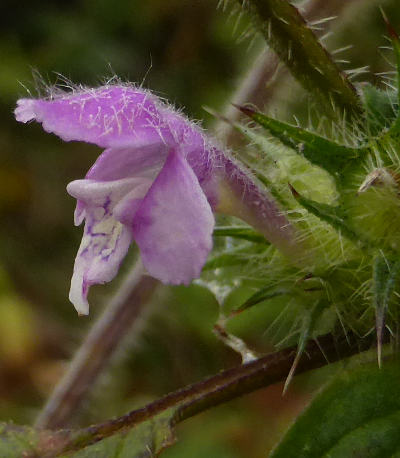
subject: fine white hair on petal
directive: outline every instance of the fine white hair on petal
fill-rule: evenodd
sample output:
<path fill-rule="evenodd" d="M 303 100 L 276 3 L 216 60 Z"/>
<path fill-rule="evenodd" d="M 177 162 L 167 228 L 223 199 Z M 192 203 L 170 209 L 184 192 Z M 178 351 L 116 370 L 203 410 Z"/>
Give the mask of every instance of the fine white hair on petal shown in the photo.
<path fill-rule="evenodd" d="M 34 108 L 36 101 L 32 99 L 21 99 L 17 101 L 17 106 L 14 112 L 17 121 L 21 122 L 26 123 L 36 118 L 36 114 Z"/>
<path fill-rule="evenodd" d="M 46 98 L 19 100 L 15 113 L 17 120 L 25 123 L 31 120 L 40 122 L 44 130 L 66 141 L 81 141 L 94 144 L 105 149 L 88 172 L 85 179 L 71 182 L 66 191 L 78 200 L 75 212 L 75 225 L 85 222 L 82 242 L 77 253 L 69 298 L 81 315 L 89 314 L 87 297 L 90 286 L 109 282 L 114 278 L 134 236 L 150 273 L 164 282 L 176 284 L 187 284 L 198 276 L 212 247 L 212 232 L 214 225 L 213 209 L 218 201 L 220 175 L 231 173 L 233 168 L 215 143 L 208 139 L 201 128 L 154 94 L 142 88 L 113 81 L 100 88 L 87 88 L 66 83 L 70 91 L 66 92 L 50 88 Z"/>

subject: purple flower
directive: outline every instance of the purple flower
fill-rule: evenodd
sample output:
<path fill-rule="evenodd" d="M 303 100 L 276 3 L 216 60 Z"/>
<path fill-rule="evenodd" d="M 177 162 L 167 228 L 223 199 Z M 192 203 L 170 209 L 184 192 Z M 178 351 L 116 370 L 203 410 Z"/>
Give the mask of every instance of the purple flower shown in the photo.
<path fill-rule="evenodd" d="M 76 258 L 69 297 L 80 314 L 87 314 L 89 309 L 87 296 L 90 285 L 108 282 L 113 279 L 133 239 L 139 247 L 143 263 L 149 273 L 165 283 L 187 284 L 200 275 L 201 270 L 212 247 L 212 235 L 214 224 L 213 212 L 218 211 L 239 216 L 262 231 L 272 242 L 284 249 L 295 246 L 292 228 L 270 197 L 260 192 L 248 175 L 206 137 L 202 130 L 147 90 L 127 85 L 114 85 L 90 89 L 80 89 L 70 93 L 60 93 L 48 99 L 19 99 L 15 114 L 18 121 L 25 123 L 32 120 L 42 123 L 43 128 L 67 141 L 77 140 L 95 144 L 105 149 L 83 179 L 70 182 L 66 190 L 77 199 L 74 224 L 79 225 L 85 220 L 84 235 Z"/>

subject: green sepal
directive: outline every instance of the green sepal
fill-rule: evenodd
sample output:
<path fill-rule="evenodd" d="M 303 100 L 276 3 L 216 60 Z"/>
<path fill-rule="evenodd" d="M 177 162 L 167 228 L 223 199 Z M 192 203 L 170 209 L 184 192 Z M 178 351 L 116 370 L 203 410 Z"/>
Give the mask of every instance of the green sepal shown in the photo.
<path fill-rule="evenodd" d="M 327 306 L 326 300 L 320 299 L 314 305 L 311 309 L 306 310 L 303 312 L 301 326 L 296 355 L 291 368 L 287 377 L 285 383 L 283 390 L 283 394 L 285 394 L 292 380 L 296 370 L 299 361 L 304 352 L 306 346 L 315 329 L 315 326 L 318 320 Z"/>
<path fill-rule="evenodd" d="M 375 309 L 377 341 L 377 348 L 378 364 L 381 365 L 382 342 L 385 324 L 385 320 L 390 300 L 392 298 L 396 284 L 400 276 L 400 259 L 394 259 L 389 256 L 386 256 L 380 251 L 375 258 L 373 266 L 373 304 Z"/>
<path fill-rule="evenodd" d="M 248 261 L 249 256 L 251 253 L 247 244 L 244 248 L 241 246 L 236 249 L 230 249 L 226 251 L 220 252 L 211 257 L 206 263 L 203 268 L 203 271 L 206 271 L 219 268 L 227 268 L 243 264 L 244 262 Z"/>
<path fill-rule="evenodd" d="M 251 169 L 255 176 L 274 198 L 276 201 L 284 207 L 288 208 L 288 204 L 287 200 L 283 197 L 282 193 L 278 191 L 278 190 L 274 183 L 270 179 L 260 172 L 257 171 L 252 168 Z"/>
<path fill-rule="evenodd" d="M 236 157 L 236 159 L 243 163 L 251 172 L 257 179 L 268 191 L 272 195 L 276 201 L 284 207 L 288 208 L 290 205 L 288 201 L 283 194 L 276 185 L 276 183 L 265 175 L 257 169 L 249 158 L 244 155 L 246 154 L 241 154 L 240 157 Z M 249 143 L 254 144 L 259 147 L 258 149 L 264 154 L 264 149 L 260 147 L 258 137 L 255 133 L 254 129 L 248 129 L 240 124 L 234 124 L 235 129 L 248 140 Z"/>
<path fill-rule="evenodd" d="M 228 226 L 224 227 L 216 227 L 214 230 L 213 235 L 219 237 L 230 237 L 240 239 L 242 239 L 256 243 L 259 243 L 269 245 L 270 243 L 266 240 L 264 236 L 257 232 L 251 229 L 246 227 L 241 227 Z"/>
<path fill-rule="evenodd" d="M 290 294 L 292 290 L 283 288 L 277 290 L 274 285 L 269 285 L 262 288 L 257 291 L 249 298 L 232 312 L 232 315 L 235 315 L 264 301 L 270 299 L 280 296 Z"/>
<path fill-rule="evenodd" d="M 293 149 L 299 154 L 303 155 L 307 159 L 313 164 L 319 166 L 338 179 L 345 166 L 354 161 L 361 158 L 366 151 L 362 148 L 354 148 L 339 144 L 325 138 L 309 131 L 269 117 L 246 107 L 238 107 L 241 111 L 268 131 L 285 145 Z"/>
<path fill-rule="evenodd" d="M 289 184 L 289 186 L 293 196 L 297 201 L 301 205 L 311 213 L 334 228 L 350 240 L 357 244 L 358 246 L 362 246 L 366 244 L 360 237 L 360 235 L 355 232 L 346 221 L 346 215 L 342 208 L 337 206 L 333 206 L 313 201 L 302 196 Z"/>

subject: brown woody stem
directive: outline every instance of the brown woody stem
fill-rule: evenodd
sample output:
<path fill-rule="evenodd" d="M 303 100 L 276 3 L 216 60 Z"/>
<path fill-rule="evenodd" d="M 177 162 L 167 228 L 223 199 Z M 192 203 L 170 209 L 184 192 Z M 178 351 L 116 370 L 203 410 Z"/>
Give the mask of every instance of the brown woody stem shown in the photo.
<path fill-rule="evenodd" d="M 216 375 L 167 395 L 155 401 L 140 409 L 134 410 L 123 416 L 72 433 L 63 448 L 62 452 L 73 451 L 94 443 L 119 432 L 127 430 L 139 424 L 172 407 L 176 408 L 172 421 L 172 426 L 200 412 L 256 390 L 285 380 L 296 356 L 298 347 L 294 346 L 266 356 L 251 362 L 223 371 Z M 321 367 L 369 349 L 375 342 L 373 335 L 363 339 L 351 334 L 337 338 L 329 334 L 308 343 L 303 356 L 297 365 L 297 374 Z"/>

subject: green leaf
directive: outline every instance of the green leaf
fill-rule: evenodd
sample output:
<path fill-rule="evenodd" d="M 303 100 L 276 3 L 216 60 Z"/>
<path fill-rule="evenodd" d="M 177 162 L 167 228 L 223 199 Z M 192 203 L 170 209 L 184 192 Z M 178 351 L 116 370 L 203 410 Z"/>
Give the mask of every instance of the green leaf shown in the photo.
<path fill-rule="evenodd" d="M 111 457 L 116 458 L 151 458 L 158 455 L 163 450 L 174 443 L 175 439 L 173 434 L 172 421 L 175 409 L 170 409 L 151 419 L 139 424 L 132 429 L 125 433 L 120 433 L 88 446 L 75 453 L 67 455 L 60 455 L 66 458 L 70 457 L 77 458 L 107 458 Z"/>
<path fill-rule="evenodd" d="M 393 361 L 385 364 L 383 368 L 379 369 L 376 364 L 369 364 L 343 372 L 316 397 L 304 413 L 300 415 L 271 456 L 273 458 L 285 458 L 289 457 L 304 458 L 319 458 L 323 457 L 338 458 L 344 458 L 361 457 L 365 458 L 380 457 L 389 457 L 393 453 L 400 450 L 399 440 L 400 430 L 400 366 L 399 361 Z"/>
<path fill-rule="evenodd" d="M 230 226 L 222 227 L 223 226 L 214 228 L 213 235 L 219 237 L 229 237 L 247 240 L 248 241 L 269 245 L 270 243 L 266 240 L 264 236 L 253 230 L 249 228 L 245 227 L 238 227 Z"/>
<path fill-rule="evenodd" d="M 0 458 L 19 458 L 23 457 L 32 458 L 51 458 L 56 456 L 70 458 L 107 458 L 111 457 L 118 458 L 143 458 L 156 456 L 163 450 L 174 443 L 175 439 L 173 433 L 174 417 L 179 407 L 168 409 L 148 420 L 134 426 L 130 429 L 104 438 L 100 435 L 94 435 L 90 429 L 63 431 L 39 431 L 29 427 L 9 424 L 0 424 Z"/>
<path fill-rule="evenodd" d="M 286 64 L 293 75 L 303 86 L 307 90 L 325 103 L 327 109 L 332 110 L 332 104 L 349 113 L 361 113 L 360 104 L 355 88 L 340 70 L 330 55 L 324 48 L 297 9 L 288 0 L 239 0 L 239 4 L 251 14 L 257 27 L 263 35 L 269 45 Z"/>
<path fill-rule="evenodd" d="M 383 335 L 385 324 L 385 319 L 388 308 L 389 302 L 393 294 L 396 283 L 400 275 L 400 260 L 396 259 L 394 260 L 380 252 L 376 257 L 374 261 L 373 272 L 373 302 L 375 310 L 376 318 L 377 345 L 378 357 L 378 362 L 381 366 L 381 352 Z"/>
<path fill-rule="evenodd" d="M 399 446 L 400 427 L 400 412 L 397 412 L 382 419 L 380 418 L 373 420 L 369 424 L 362 428 L 358 428 L 350 437 L 344 437 L 330 452 L 331 458 L 353 457 L 355 452 L 361 457 L 385 457 Z M 358 444 L 356 451 L 354 444 Z"/>
<path fill-rule="evenodd" d="M 0 456 L 7 458 L 20 458 L 29 452 L 33 453 L 39 440 L 38 433 L 31 428 L 14 425 L 13 424 L 1 423 L 0 426 Z"/>
<path fill-rule="evenodd" d="M 246 107 L 237 107 L 244 113 L 257 123 L 269 131 L 271 135 L 279 139 L 285 145 L 293 149 L 298 153 L 301 154 L 313 164 L 318 166 L 324 169 L 336 178 L 338 178 L 346 165 L 360 158 L 364 155 L 364 149 L 360 148 L 353 148 L 338 144 L 323 137 L 303 129 L 269 117 L 263 114 Z"/>

